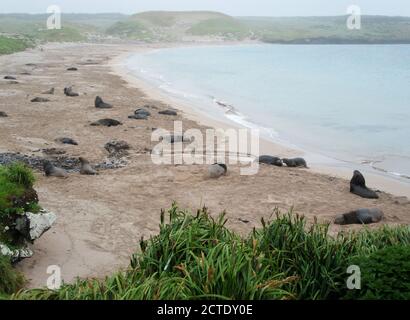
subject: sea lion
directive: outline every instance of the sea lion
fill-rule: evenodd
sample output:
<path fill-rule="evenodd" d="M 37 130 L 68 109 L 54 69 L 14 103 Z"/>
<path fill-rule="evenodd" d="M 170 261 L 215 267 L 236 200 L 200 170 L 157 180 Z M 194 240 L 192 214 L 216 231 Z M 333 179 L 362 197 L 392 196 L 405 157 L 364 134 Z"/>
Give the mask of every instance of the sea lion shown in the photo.
<path fill-rule="evenodd" d="M 208 174 L 210 178 L 218 178 L 222 176 L 227 174 L 227 167 L 225 164 L 215 163 L 215 164 L 208 166 Z"/>
<path fill-rule="evenodd" d="M 308 168 L 305 159 L 301 158 L 297 158 L 289 159 L 285 158 L 281 160 L 288 166 L 286 167 L 303 167 Z"/>
<path fill-rule="evenodd" d="M 91 123 L 91 126 L 108 126 L 106 127 L 117 126 L 122 125 L 122 123 L 118 121 L 113 119 L 108 119 L 108 118 L 106 119 L 101 119 L 95 122 Z"/>
<path fill-rule="evenodd" d="M 183 142 L 188 143 L 192 142 L 192 140 L 183 136 L 179 135 L 168 135 L 161 138 L 165 141 L 172 144 L 175 143 Z"/>
<path fill-rule="evenodd" d="M 32 98 L 31 102 L 36 103 L 40 103 L 49 102 L 50 100 L 45 98 L 39 97 L 37 97 L 33 99 Z"/>
<path fill-rule="evenodd" d="M 63 178 L 67 178 L 68 176 L 68 174 L 64 169 L 56 167 L 49 161 L 45 161 L 43 164 L 43 168 L 46 176 L 48 177 L 50 176 Z"/>
<path fill-rule="evenodd" d="M 85 158 L 81 157 L 80 156 L 79 160 L 81 164 L 81 166 L 80 173 L 84 175 L 94 175 L 98 174 L 91 166 L 89 162 Z"/>
<path fill-rule="evenodd" d="M 55 91 L 55 88 L 54 87 L 42 93 L 43 94 L 48 94 L 53 95 Z"/>
<path fill-rule="evenodd" d="M 137 109 L 136 111 L 135 109 L 134 115 L 129 116 L 128 118 L 132 119 L 143 120 L 147 120 L 148 118 L 151 114 L 148 110 L 144 109 Z"/>
<path fill-rule="evenodd" d="M 2 111 L 0 111 L 0 118 L 3 117 L 8 117 L 7 113 L 6 113 Z"/>
<path fill-rule="evenodd" d="M 78 145 L 78 143 L 74 140 L 70 138 L 65 138 L 65 137 L 63 138 L 59 138 L 54 141 L 64 144 L 74 145 Z"/>
<path fill-rule="evenodd" d="M 263 155 L 258 158 L 258 162 L 261 163 L 271 165 L 279 166 L 283 166 L 283 163 L 281 159 L 277 157 L 267 155 Z"/>
<path fill-rule="evenodd" d="M 10 76 L 5 76 L 4 79 L 7 80 L 17 80 L 16 77 Z"/>
<path fill-rule="evenodd" d="M 158 113 L 162 115 L 175 116 L 177 116 L 177 112 L 175 110 L 167 109 L 168 110 L 159 111 Z"/>
<path fill-rule="evenodd" d="M 380 222 L 384 218 L 384 214 L 381 210 L 376 208 L 374 209 L 369 209 L 364 208 L 356 210 L 344 214 L 338 215 L 335 219 L 334 223 L 339 225 L 358 224 L 368 224 Z"/>
<path fill-rule="evenodd" d="M 113 106 L 111 104 L 107 103 L 104 102 L 101 97 L 97 96 L 95 100 L 95 106 L 96 108 L 105 109 L 112 108 Z"/>
<path fill-rule="evenodd" d="M 79 96 L 79 94 L 73 91 L 72 87 L 71 86 L 69 87 L 64 88 L 64 94 L 67 96 L 71 97 L 75 97 Z"/>
<path fill-rule="evenodd" d="M 380 197 L 374 191 L 369 189 L 366 185 L 364 176 L 357 170 L 355 170 L 352 178 L 350 182 L 350 192 L 364 198 L 371 199 L 377 199 Z"/>
<path fill-rule="evenodd" d="M 74 67 L 71 67 L 66 70 L 68 71 L 78 71 L 78 68 Z"/>

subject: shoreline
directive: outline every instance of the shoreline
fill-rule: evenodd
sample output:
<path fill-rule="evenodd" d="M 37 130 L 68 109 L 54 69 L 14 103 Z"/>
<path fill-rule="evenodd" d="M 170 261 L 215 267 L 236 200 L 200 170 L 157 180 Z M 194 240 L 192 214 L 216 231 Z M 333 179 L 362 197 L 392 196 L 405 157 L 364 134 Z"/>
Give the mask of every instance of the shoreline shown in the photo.
<path fill-rule="evenodd" d="M 350 180 L 354 170 L 359 170 L 365 174 L 367 183 L 375 189 L 384 191 L 396 196 L 404 196 L 410 198 L 410 182 L 404 181 L 402 177 L 395 177 L 386 172 L 379 171 L 375 168 L 366 166 L 363 164 L 353 164 L 339 160 L 317 153 L 307 151 L 295 146 L 291 146 L 261 137 L 260 140 L 260 155 L 265 154 L 283 157 L 301 157 L 306 156 L 309 164 L 310 169 L 314 172 L 344 179 Z M 189 101 L 174 97 L 135 74 L 127 68 L 126 61 L 133 55 L 138 54 L 142 54 L 154 51 L 173 48 L 204 47 L 260 44 L 262 43 L 237 43 L 188 44 L 179 44 L 159 45 L 152 48 L 145 48 L 137 47 L 119 55 L 111 60 L 109 64 L 115 74 L 118 75 L 127 82 L 130 86 L 140 90 L 146 94 L 148 98 L 160 101 L 173 107 L 181 111 L 188 119 L 196 122 L 201 125 L 207 126 L 216 129 L 241 129 L 247 127 L 225 117 L 224 119 L 216 119 L 202 112 Z"/>

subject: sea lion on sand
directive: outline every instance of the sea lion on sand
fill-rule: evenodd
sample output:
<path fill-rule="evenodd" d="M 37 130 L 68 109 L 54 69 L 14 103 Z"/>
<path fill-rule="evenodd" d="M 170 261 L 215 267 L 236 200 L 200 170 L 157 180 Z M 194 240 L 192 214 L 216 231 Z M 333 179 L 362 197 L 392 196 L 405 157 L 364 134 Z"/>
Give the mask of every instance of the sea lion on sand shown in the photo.
<path fill-rule="evenodd" d="M 78 71 L 78 68 L 74 67 L 71 67 L 66 70 L 68 71 Z"/>
<path fill-rule="evenodd" d="M 283 163 L 281 159 L 277 157 L 267 155 L 263 155 L 258 158 L 258 162 L 261 163 L 271 165 L 279 166 L 283 166 Z"/>
<path fill-rule="evenodd" d="M 377 199 L 380 197 L 372 190 L 368 189 L 366 185 L 364 176 L 357 170 L 355 170 L 352 178 L 350 182 L 350 192 L 364 198 L 373 199 Z"/>
<path fill-rule="evenodd" d="M 208 166 L 208 174 L 210 178 L 218 178 L 222 176 L 227 174 L 227 167 L 225 164 L 215 163 L 215 164 Z"/>
<path fill-rule="evenodd" d="M 98 174 L 91 166 L 89 162 L 85 158 L 81 157 L 80 156 L 79 160 L 81 164 L 81 166 L 80 173 L 84 175 L 94 175 Z"/>
<path fill-rule="evenodd" d="M 160 114 L 163 115 L 173 116 L 177 116 L 177 112 L 174 110 L 168 109 L 166 110 L 157 112 Z"/>
<path fill-rule="evenodd" d="M 305 159 L 301 158 L 297 158 L 289 159 L 285 158 L 281 160 L 289 167 L 301 167 L 308 168 Z"/>
<path fill-rule="evenodd" d="M 71 97 L 75 97 L 79 96 L 79 94 L 73 91 L 72 87 L 71 86 L 69 87 L 64 88 L 64 94 L 67 96 Z"/>
<path fill-rule="evenodd" d="M 129 116 L 128 118 L 132 119 L 143 120 L 147 120 L 148 118 L 151 114 L 148 110 L 144 109 L 137 109 L 136 111 L 135 109 L 134 115 Z"/>
<path fill-rule="evenodd" d="M 50 100 L 45 98 L 39 97 L 37 97 L 33 99 L 32 98 L 31 102 L 36 103 L 40 103 L 49 102 Z"/>
<path fill-rule="evenodd" d="M 7 80 L 17 80 L 16 77 L 10 76 L 5 76 L 4 79 Z"/>
<path fill-rule="evenodd" d="M 101 97 L 97 96 L 95 100 L 95 107 L 97 108 L 106 109 L 114 107 L 111 104 L 107 103 L 104 102 Z"/>
<path fill-rule="evenodd" d="M 70 138 L 65 138 L 65 137 L 63 138 L 59 138 L 54 141 L 64 144 L 74 145 L 78 145 L 78 143 L 74 140 Z"/>
<path fill-rule="evenodd" d="M 384 218 L 384 213 L 379 209 L 367 209 L 364 208 L 356 210 L 344 214 L 338 215 L 335 219 L 334 223 L 339 225 L 358 224 L 368 224 L 380 222 Z"/>
<path fill-rule="evenodd" d="M 8 117 L 7 113 L 6 113 L 2 111 L 0 111 L 0 118 L 3 117 Z"/>
<path fill-rule="evenodd" d="M 48 94 L 53 95 L 55 91 L 55 88 L 54 87 L 42 93 L 43 94 Z"/>
<path fill-rule="evenodd" d="M 172 144 L 174 143 L 187 142 L 193 142 L 189 139 L 184 137 L 185 136 L 177 135 L 168 135 L 163 137 L 162 136 L 162 140 Z"/>
<path fill-rule="evenodd" d="M 117 126 L 122 125 L 122 123 L 116 120 L 112 119 L 101 119 L 95 122 L 91 123 L 91 126 L 108 126 L 106 127 Z"/>
<path fill-rule="evenodd" d="M 43 168 L 46 176 L 50 176 L 63 178 L 67 178 L 68 176 L 68 174 L 64 169 L 56 167 L 49 161 L 45 161 L 43 164 Z"/>

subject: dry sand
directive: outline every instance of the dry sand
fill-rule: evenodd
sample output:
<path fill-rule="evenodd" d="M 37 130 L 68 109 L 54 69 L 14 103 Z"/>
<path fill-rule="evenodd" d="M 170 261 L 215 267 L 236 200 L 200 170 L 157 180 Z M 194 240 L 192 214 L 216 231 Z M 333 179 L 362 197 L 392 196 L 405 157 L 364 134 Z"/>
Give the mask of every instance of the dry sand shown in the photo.
<path fill-rule="evenodd" d="M 47 178 L 37 171 L 38 180 L 35 187 L 39 194 L 41 205 L 57 214 L 58 219 L 53 228 L 34 244 L 35 257 L 21 262 L 18 266 L 26 275 L 29 287 L 42 287 L 46 284 L 48 266 L 57 265 L 61 267 L 64 281 L 69 282 L 76 277 L 102 277 L 128 265 L 130 255 L 136 251 L 141 237 L 148 237 L 158 232 L 160 209 L 169 208 L 174 199 L 181 207 L 195 210 L 205 204 L 215 215 L 226 209 L 230 228 L 245 235 L 254 227 L 259 227 L 261 217 L 268 219 L 276 207 L 284 211 L 294 207 L 294 212 L 304 214 L 311 221 L 316 217 L 321 221 L 332 221 L 337 214 L 364 207 L 378 207 L 385 212 L 386 218 L 383 224 L 410 224 L 410 204 L 406 199 L 382 192 L 379 200 L 362 199 L 350 193 L 348 180 L 307 170 L 261 166 L 257 175 L 243 177 L 239 173 L 240 166 L 230 166 L 228 176 L 215 180 L 204 179 L 207 165 L 154 165 L 148 150 L 152 149 L 151 134 L 153 128 L 164 128 L 172 131 L 174 119 L 182 120 L 184 129 L 195 128 L 206 129 L 204 120 L 199 124 L 191 119 L 200 120 L 194 111 L 183 108 L 184 116 L 172 117 L 156 114 L 166 106 L 166 100 L 135 88 L 135 83 L 127 82 L 124 73 L 119 70 L 118 60 L 112 60 L 142 47 L 111 45 L 47 45 L 43 51 L 36 49 L 0 58 L 0 76 L 15 75 L 20 84 L 13 84 L 0 79 L 0 111 L 6 112 L 10 117 L 0 119 L 0 152 L 17 152 L 42 156 L 41 148 L 63 148 L 69 156 L 87 158 L 93 163 L 101 162 L 107 155 L 103 144 L 113 139 L 126 140 L 131 146 L 127 167 L 119 169 L 101 171 L 98 176 L 84 176 L 74 173 L 67 179 Z M 126 118 L 145 104 L 153 105 L 149 120 L 133 120 Z M 102 118 L 115 118 L 124 124 L 118 127 L 93 127 L 88 124 Z M 51 87 L 57 88 L 55 95 L 47 96 L 51 101 L 47 103 L 31 103 L 30 100 Z M 281 156 L 298 153 L 290 149 L 270 144 L 261 148 Z M 114 109 L 98 110 L 93 106 L 96 95 L 113 104 Z M 79 146 L 58 145 L 54 140 L 63 136 L 75 139 Z M 79 97 L 71 98 L 63 95 L 63 88 L 74 84 L 74 91 L 79 92 Z M 345 227 L 331 225 L 331 233 L 350 228 L 358 229 L 362 226 Z M 65 70 L 72 66 L 80 68 L 76 73 Z M 37 66 L 25 66 L 32 62 Z M 27 71 L 32 75 L 20 75 Z M 182 108 L 173 104 L 173 108 Z"/>

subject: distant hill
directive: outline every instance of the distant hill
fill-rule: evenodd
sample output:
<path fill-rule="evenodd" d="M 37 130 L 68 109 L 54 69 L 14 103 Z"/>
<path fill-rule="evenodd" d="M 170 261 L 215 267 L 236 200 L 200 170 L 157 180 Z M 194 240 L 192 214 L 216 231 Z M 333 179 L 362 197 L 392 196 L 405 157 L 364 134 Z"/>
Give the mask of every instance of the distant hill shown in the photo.
<path fill-rule="evenodd" d="M 224 14 L 216 12 L 201 11 L 191 12 L 147 12 L 136 14 L 123 21 L 119 22 L 107 30 L 108 34 L 136 40 L 155 41 L 177 41 L 192 40 L 196 38 L 203 38 L 208 37 L 225 39 L 238 38 L 242 39 L 248 35 L 248 31 L 245 26 L 239 20 Z"/>
<path fill-rule="evenodd" d="M 55 41 L 125 41 L 132 40 L 150 42 L 165 42 L 229 40 L 257 40 L 270 43 L 297 44 L 324 44 L 367 43 L 371 44 L 378 43 L 385 44 L 410 43 L 410 17 L 362 16 L 362 30 L 349 30 L 346 26 L 347 16 L 329 17 L 286 17 L 282 18 L 264 17 L 233 17 L 217 12 L 205 11 L 183 12 L 153 11 L 140 13 L 130 16 L 112 13 L 102 14 L 62 14 L 62 20 L 63 30 L 46 30 L 47 14 L 30 15 L 26 14 L 0 14 L 0 35 L 8 37 L 24 37 L 33 43 Z"/>
<path fill-rule="evenodd" d="M 43 42 L 83 41 L 87 40 L 90 34 L 105 36 L 105 32 L 107 28 L 119 21 L 128 17 L 121 14 L 62 14 L 62 30 L 47 30 L 46 23 L 48 16 L 47 14 L 0 14 L 0 34 L 11 36 L 16 35 L 26 37 L 29 41 L 38 42 Z"/>
<path fill-rule="evenodd" d="M 349 30 L 346 25 L 348 16 L 337 16 L 335 17 L 291 17 L 285 18 L 257 17 L 237 18 L 251 30 L 252 30 L 257 38 L 265 42 L 276 43 L 293 43 L 297 44 L 322 43 L 334 44 L 343 43 L 410 43 L 410 17 L 368 16 L 361 16 L 362 29 L 358 30 Z"/>

